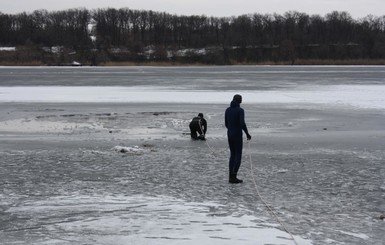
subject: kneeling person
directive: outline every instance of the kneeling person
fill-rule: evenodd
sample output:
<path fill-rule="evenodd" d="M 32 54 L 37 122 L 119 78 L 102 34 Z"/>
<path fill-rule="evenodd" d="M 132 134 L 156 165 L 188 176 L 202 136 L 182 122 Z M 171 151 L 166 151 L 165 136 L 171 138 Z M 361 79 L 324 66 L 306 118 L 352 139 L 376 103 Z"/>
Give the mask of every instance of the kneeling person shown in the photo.
<path fill-rule="evenodd" d="M 191 138 L 195 140 L 206 140 L 205 137 L 205 135 L 207 131 L 207 122 L 204 118 L 202 113 L 199 113 L 198 116 L 193 118 L 189 125 L 190 130 L 191 134 Z M 199 137 L 198 135 L 199 133 Z"/>

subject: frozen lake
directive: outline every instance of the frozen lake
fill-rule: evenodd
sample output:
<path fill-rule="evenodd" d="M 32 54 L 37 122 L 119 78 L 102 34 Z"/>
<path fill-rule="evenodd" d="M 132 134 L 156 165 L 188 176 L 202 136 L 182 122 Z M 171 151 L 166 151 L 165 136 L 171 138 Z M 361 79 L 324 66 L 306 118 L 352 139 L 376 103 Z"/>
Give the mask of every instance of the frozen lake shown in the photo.
<path fill-rule="evenodd" d="M 296 244 L 384 244 L 385 222 L 378 218 L 385 213 L 385 128 L 385 68 L 380 66 L 312 66 L 308 67 L 266 66 L 206 67 L 0 67 L 0 240 L 2 244 Z M 228 154 L 223 114 L 234 93 L 243 94 L 246 119 L 253 140 L 245 144 L 240 176 L 245 182 L 240 185 L 227 184 L 227 168 Z M 208 121 L 208 139 L 206 143 L 190 141 L 188 134 L 188 122 L 199 112 L 203 112 Z M 269 212 L 257 193 L 253 178 L 255 176 L 259 192 L 278 217 L 280 222 Z M 282 224 L 293 234 L 295 242 L 285 230 Z"/>
<path fill-rule="evenodd" d="M 115 103 L 186 103 L 202 104 L 206 103 L 227 104 L 229 99 L 235 93 L 241 93 L 246 101 L 250 104 L 256 103 L 309 104 L 327 104 L 348 105 L 365 108 L 385 108 L 385 83 L 384 79 L 385 73 L 384 67 L 293 67 L 270 67 L 236 66 L 230 68 L 226 67 L 140 67 L 116 68 L 88 67 L 84 68 L 46 67 L 38 68 L 0 67 L 0 83 L 1 89 L 0 102 L 40 102 L 44 103 L 59 102 L 81 102 L 90 103 L 94 102 Z"/>

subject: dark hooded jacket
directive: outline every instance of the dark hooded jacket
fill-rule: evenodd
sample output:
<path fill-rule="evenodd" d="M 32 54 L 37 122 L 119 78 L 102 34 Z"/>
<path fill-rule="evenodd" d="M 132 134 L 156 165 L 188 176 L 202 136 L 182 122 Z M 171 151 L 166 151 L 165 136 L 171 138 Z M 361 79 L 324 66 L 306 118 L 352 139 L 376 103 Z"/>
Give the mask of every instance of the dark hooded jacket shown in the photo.
<path fill-rule="evenodd" d="M 192 129 L 200 133 L 206 134 L 207 130 L 207 120 L 206 122 L 205 118 L 198 116 L 193 118 L 189 125 L 190 129 Z"/>
<path fill-rule="evenodd" d="M 248 131 L 244 118 L 244 110 L 240 107 L 240 103 L 237 101 L 233 100 L 230 105 L 231 106 L 227 108 L 225 112 L 225 125 L 227 129 L 228 129 L 227 134 L 229 138 L 242 138 L 242 129 L 248 136 Z"/>

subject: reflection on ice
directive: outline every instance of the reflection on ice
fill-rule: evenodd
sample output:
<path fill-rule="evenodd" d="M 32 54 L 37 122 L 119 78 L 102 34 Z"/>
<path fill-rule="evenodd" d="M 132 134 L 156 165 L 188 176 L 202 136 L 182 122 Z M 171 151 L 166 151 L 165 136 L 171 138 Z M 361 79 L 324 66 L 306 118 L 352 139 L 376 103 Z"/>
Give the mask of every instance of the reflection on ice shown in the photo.
<path fill-rule="evenodd" d="M 151 197 L 141 195 L 135 196 L 120 196 L 57 196 L 45 200 L 29 201 L 7 210 L 7 215 L 17 216 L 20 222 L 17 226 L 5 228 L 8 235 L 14 232 L 38 229 L 38 235 L 30 236 L 29 243 L 53 243 L 61 241 L 65 241 L 75 244 L 91 243 L 104 244 L 249 244 L 294 244 L 288 234 L 259 218 L 249 215 L 239 215 L 235 214 L 228 216 L 223 206 L 216 203 L 203 203 L 189 202 L 165 196 Z M 15 236 L 0 235 L 3 241 L 10 242 L 26 242 L 25 237 L 19 239 Z M 304 245 L 312 243 L 299 237 L 294 237 L 300 244 Z"/>

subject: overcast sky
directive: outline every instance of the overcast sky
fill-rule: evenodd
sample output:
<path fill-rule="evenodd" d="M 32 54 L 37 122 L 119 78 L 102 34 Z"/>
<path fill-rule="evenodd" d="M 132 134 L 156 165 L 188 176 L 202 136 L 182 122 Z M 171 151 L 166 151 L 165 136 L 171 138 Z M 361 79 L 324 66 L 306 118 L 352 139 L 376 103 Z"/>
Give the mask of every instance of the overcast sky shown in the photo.
<path fill-rule="evenodd" d="M 377 16 L 381 16 L 385 15 L 385 0 L 65 0 L 61 1 L 49 0 L 0 0 L 0 12 L 12 14 L 19 13 L 24 11 L 31 12 L 38 9 L 55 10 L 63 10 L 71 8 L 75 8 L 84 7 L 88 9 L 107 8 L 107 7 L 118 8 L 126 7 L 131 9 L 160 11 L 180 15 L 202 15 L 220 17 L 231 16 L 235 16 L 252 13 L 269 14 L 275 13 L 282 14 L 288 11 L 297 11 L 309 14 L 318 14 L 322 16 L 335 10 L 349 12 L 353 18 L 359 18 L 364 17 L 370 14 Z"/>

